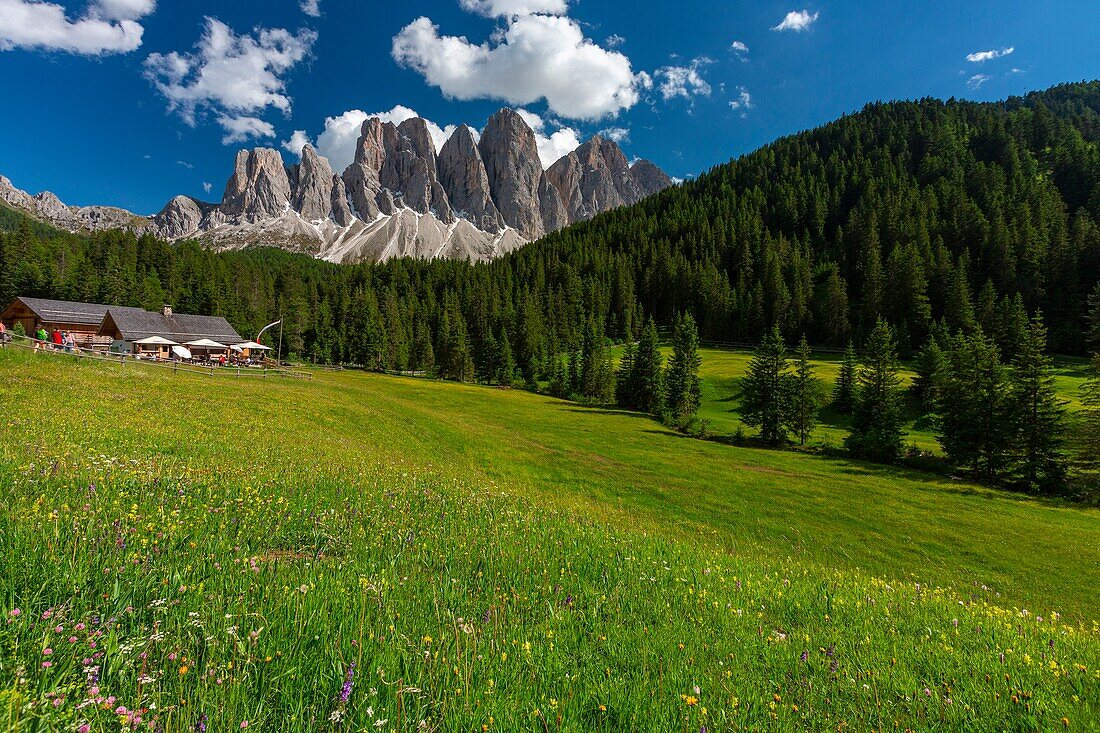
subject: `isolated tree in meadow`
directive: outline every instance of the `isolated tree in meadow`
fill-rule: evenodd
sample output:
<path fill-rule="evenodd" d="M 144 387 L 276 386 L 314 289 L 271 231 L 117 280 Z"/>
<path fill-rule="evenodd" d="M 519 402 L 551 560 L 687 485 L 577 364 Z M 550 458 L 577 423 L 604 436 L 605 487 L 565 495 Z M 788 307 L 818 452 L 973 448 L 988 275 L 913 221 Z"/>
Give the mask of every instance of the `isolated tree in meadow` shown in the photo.
<path fill-rule="evenodd" d="M 858 375 L 851 431 L 845 440 L 845 446 L 854 454 L 871 459 L 892 462 L 901 454 L 903 440 L 900 379 L 898 372 L 897 354 L 890 326 L 880 318 L 870 335 Z"/>
<path fill-rule="evenodd" d="M 1007 467 L 1011 436 L 1006 370 L 1000 358 L 996 344 L 986 335 L 979 331 L 969 335 L 958 334 L 948 339 L 943 367 L 937 388 L 936 412 L 940 431 L 938 440 L 951 463 L 971 470 L 989 481 L 1001 481 Z"/>
<path fill-rule="evenodd" d="M 836 409 L 843 413 L 850 413 L 854 405 L 858 365 L 858 358 L 853 343 L 849 341 L 844 352 L 837 380 L 835 384 L 833 396 L 833 403 Z"/>
<path fill-rule="evenodd" d="M 635 408 L 663 419 L 664 413 L 664 379 L 663 358 L 660 352 L 659 338 L 655 322 L 651 316 L 647 321 L 641 334 L 634 363 L 634 376 L 633 381 L 637 390 L 634 400 Z"/>
<path fill-rule="evenodd" d="M 666 373 L 667 410 L 668 416 L 673 422 L 680 423 L 690 420 L 699 408 L 701 396 L 699 372 L 701 364 L 701 358 L 698 353 L 698 332 L 694 318 L 689 313 L 682 313 L 676 318 L 672 339 L 673 350 Z"/>
<path fill-rule="evenodd" d="M 788 365 L 785 348 L 779 328 L 775 325 L 755 351 L 742 384 L 741 418 L 749 427 L 759 428 L 761 440 L 776 446 L 786 440 L 789 411 L 789 398 Z"/>
<path fill-rule="evenodd" d="M 798 438 L 799 444 L 804 446 L 817 422 L 817 416 L 820 405 L 820 388 L 814 372 L 809 344 L 804 334 L 795 355 L 794 373 L 790 376 L 789 399 L 789 414 L 788 423 L 791 430 Z"/>
<path fill-rule="evenodd" d="M 1065 461 L 1062 451 L 1065 429 L 1065 403 L 1058 398 L 1055 390 L 1051 358 L 1045 354 L 1047 339 L 1041 314 L 1037 313 L 1022 337 L 1017 354 L 1012 364 L 1010 383 L 1011 414 L 1013 421 L 1015 463 L 1014 472 L 1016 480 L 1021 487 L 1029 491 L 1052 492 L 1061 486 L 1065 477 Z"/>

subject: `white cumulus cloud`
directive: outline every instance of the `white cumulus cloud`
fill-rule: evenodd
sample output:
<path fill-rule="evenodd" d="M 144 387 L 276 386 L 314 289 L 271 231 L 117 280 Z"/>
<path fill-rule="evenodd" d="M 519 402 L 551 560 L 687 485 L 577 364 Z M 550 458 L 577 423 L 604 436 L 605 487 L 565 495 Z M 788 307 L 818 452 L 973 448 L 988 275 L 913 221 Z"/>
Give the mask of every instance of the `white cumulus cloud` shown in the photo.
<path fill-rule="evenodd" d="M 540 161 L 544 169 L 548 168 L 561 158 L 576 149 L 580 145 L 579 132 L 571 127 L 561 126 L 552 132 L 549 131 L 549 124 L 539 115 L 524 109 L 515 110 L 534 132 Z"/>
<path fill-rule="evenodd" d="M 209 182 L 203 182 L 202 186 L 204 191 L 205 192 L 209 194 L 212 190 L 212 184 Z"/>
<path fill-rule="evenodd" d="M 804 9 L 800 11 L 793 11 L 788 12 L 781 22 L 770 29 L 774 31 L 791 31 L 800 32 L 808 30 L 813 23 L 816 22 L 820 15 L 819 11 L 811 14 L 808 10 Z"/>
<path fill-rule="evenodd" d="M 463 9 L 488 17 L 508 17 L 535 14 L 564 15 L 568 10 L 567 0 L 459 0 Z"/>
<path fill-rule="evenodd" d="M 17 48 L 61 51 L 86 55 L 97 55 L 129 52 L 141 47 L 144 27 L 137 21 L 155 11 L 156 0 L 96 0 L 87 6 L 83 15 L 73 20 L 69 20 L 65 8 L 58 4 L 25 0 L 0 0 L 0 52 Z"/>
<path fill-rule="evenodd" d="M 255 139 L 275 137 L 275 128 L 269 123 L 256 117 L 246 116 L 238 116 L 234 117 L 223 115 L 218 117 L 218 122 L 226 132 L 221 141 L 226 145 L 244 142 Z"/>
<path fill-rule="evenodd" d="M 1009 55 L 1014 52 L 1014 47 L 1007 47 L 1000 49 L 996 49 L 974 52 L 967 55 L 966 60 L 972 63 L 980 63 Z"/>
<path fill-rule="evenodd" d="M 438 88 L 448 97 L 462 100 L 499 99 L 514 105 L 526 105 L 543 99 L 552 113 L 573 119 L 600 119 L 630 108 L 639 100 L 639 91 L 652 85 L 647 74 L 633 72 L 629 58 L 621 53 L 602 48 L 585 37 L 579 24 L 568 17 L 534 14 L 513 16 L 487 42 L 475 44 L 463 36 L 441 36 L 437 25 L 426 17 L 419 18 L 402 29 L 393 39 L 392 55 L 396 62 L 421 74 L 429 84 Z M 493 1 L 494 8 L 505 4 Z"/>
<path fill-rule="evenodd" d="M 301 11 L 307 15 L 314 17 L 320 17 L 321 14 L 320 9 L 320 0 L 300 0 L 299 5 Z"/>
<path fill-rule="evenodd" d="M 743 41 L 736 40 L 731 43 L 730 49 L 740 54 L 746 54 L 750 51 L 748 47 Z"/>
<path fill-rule="evenodd" d="M 294 130 L 290 139 L 282 142 L 281 147 L 296 156 L 300 157 L 303 149 L 306 144 L 310 144 L 311 142 L 307 134 L 304 130 Z"/>
<path fill-rule="evenodd" d="M 207 17 L 204 31 L 193 53 L 150 54 L 145 63 L 145 74 L 168 101 L 170 110 L 178 111 L 188 124 L 194 124 L 197 110 L 205 108 L 217 111 L 226 119 L 247 119 L 246 115 L 273 107 L 285 113 L 291 110 L 291 100 L 286 94 L 284 74 L 308 55 L 317 36 L 314 31 L 306 29 L 293 33 L 284 29 L 256 28 L 253 35 L 238 35 L 223 22 Z"/>
<path fill-rule="evenodd" d="M 690 66 L 668 66 L 658 69 L 655 73 L 658 83 L 658 90 L 666 101 L 678 97 L 690 98 L 697 95 L 709 96 L 711 92 L 711 86 L 702 76 L 701 69 L 712 61 L 704 57 L 693 59 Z"/>

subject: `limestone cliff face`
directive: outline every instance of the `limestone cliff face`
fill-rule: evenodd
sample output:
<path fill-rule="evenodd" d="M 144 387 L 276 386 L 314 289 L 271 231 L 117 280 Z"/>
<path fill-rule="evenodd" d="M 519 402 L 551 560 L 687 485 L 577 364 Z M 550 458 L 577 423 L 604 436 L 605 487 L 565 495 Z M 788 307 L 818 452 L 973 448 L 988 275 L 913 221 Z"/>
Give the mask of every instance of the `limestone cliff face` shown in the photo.
<path fill-rule="evenodd" d="M 353 161 L 341 174 L 333 171 L 329 161 L 308 144 L 301 151 L 300 162 L 287 166 L 276 149 L 239 150 L 220 203 L 209 203 L 187 196 L 175 196 L 155 216 L 143 217 L 110 206 L 68 206 L 50 192 L 29 196 L 0 175 L 0 200 L 69 231 L 123 228 L 172 240 L 193 238 L 220 250 L 259 245 L 276 246 L 339 262 L 387 259 L 398 256 L 491 259 L 548 233 L 619 206 L 631 204 L 672 184 L 671 178 L 649 161 L 640 160 L 631 165 L 617 144 L 597 135 L 543 171 L 535 133 L 518 112 L 505 108 L 490 117 L 481 135 L 463 124 L 437 150 L 426 120 L 410 118 L 397 125 L 371 117 L 362 123 Z"/>
<path fill-rule="evenodd" d="M 525 238 L 536 239 L 546 232 L 540 197 L 553 208 L 554 204 L 544 186 L 544 173 L 539 157 L 534 132 L 515 110 L 503 109 L 490 117 L 478 145 L 479 151 L 487 172 L 491 195 L 506 224 L 520 232 Z M 558 212 L 554 211 L 550 214 L 556 218 Z"/>
<path fill-rule="evenodd" d="M 437 162 L 440 182 L 457 216 L 467 219 L 477 228 L 487 232 L 496 233 L 504 227 L 504 220 L 492 199 L 488 176 L 472 131 L 464 124 L 456 130 L 442 147 Z"/>
<path fill-rule="evenodd" d="M 225 216 L 247 222 L 255 222 L 280 216 L 290 207 L 291 188 L 286 168 L 278 151 L 266 148 L 257 148 L 250 151 L 241 150 L 237 153 L 233 174 L 227 183 L 219 209 Z"/>

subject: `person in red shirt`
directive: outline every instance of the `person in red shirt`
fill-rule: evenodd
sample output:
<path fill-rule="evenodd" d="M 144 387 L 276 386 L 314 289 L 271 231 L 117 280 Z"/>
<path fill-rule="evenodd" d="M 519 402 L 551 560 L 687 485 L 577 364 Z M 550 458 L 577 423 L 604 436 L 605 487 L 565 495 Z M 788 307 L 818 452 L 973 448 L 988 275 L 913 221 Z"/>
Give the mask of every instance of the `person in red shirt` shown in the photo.
<path fill-rule="evenodd" d="M 61 332 L 55 328 L 52 333 L 51 339 L 55 350 L 60 350 L 63 344 Z"/>

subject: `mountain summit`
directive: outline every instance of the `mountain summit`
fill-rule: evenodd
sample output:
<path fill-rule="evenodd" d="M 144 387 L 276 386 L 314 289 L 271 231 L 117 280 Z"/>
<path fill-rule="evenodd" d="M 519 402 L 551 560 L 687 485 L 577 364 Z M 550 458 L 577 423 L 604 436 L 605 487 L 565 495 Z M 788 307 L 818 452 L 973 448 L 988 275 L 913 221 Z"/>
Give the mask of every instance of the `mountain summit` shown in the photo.
<path fill-rule="evenodd" d="M 340 174 L 309 144 L 302 149 L 300 163 L 286 166 L 279 151 L 267 147 L 239 151 L 220 203 L 209 203 L 184 195 L 174 197 L 154 217 L 142 217 L 111 207 L 68 207 L 48 191 L 32 197 L 0 178 L 0 199 L 70 231 L 122 228 L 151 233 L 169 240 L 196 239 L 214 249 L 227 250 L 267 244 L 336 262 L 379 261 L 399 256 L 489 260 L 563 227 L 620 206 L 632 204 L 673 184 L 668 175 L 646 159 L 630 164 L 617 143 L 597 135 L 543 171 L 534 131 L 517 111 L 505 108 L 490 117 L 480 137 L 469 127 L 461 125 L 437 152 L 425 120 L 411 117 L 397 125 L 373 117 L 362 123 L 353 162 Z"/>

